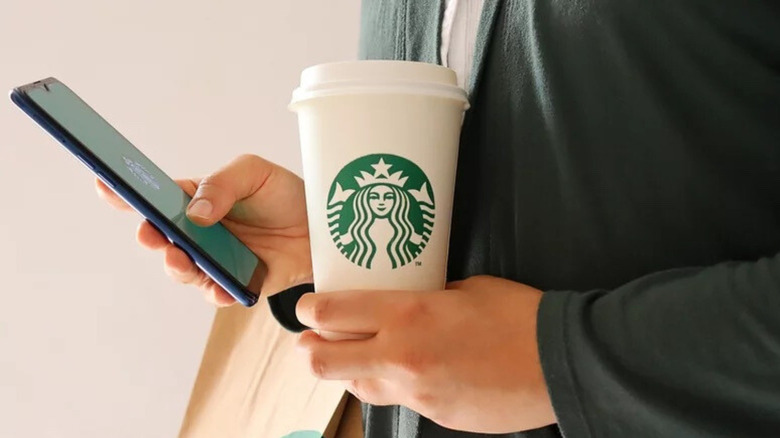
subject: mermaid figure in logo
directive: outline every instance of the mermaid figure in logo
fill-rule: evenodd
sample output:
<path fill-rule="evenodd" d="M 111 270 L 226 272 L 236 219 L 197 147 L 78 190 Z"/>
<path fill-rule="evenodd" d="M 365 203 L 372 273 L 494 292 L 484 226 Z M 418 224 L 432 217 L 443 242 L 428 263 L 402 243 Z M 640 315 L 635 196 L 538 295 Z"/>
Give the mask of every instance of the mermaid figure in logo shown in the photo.
<path fill-rule="evenodd" d="M 382 157 L 374 164 L 369 164 L 374 170 L 373 174 L 363 170 L 346 167 L 342 172 L 347 171 L 346 178 L 335 182 L 328 203 L 328 224 L 333 239 L 341 253 L 352 262 L 367 269 L 384 267 L 395 269 L 408 264 L 420 254 L 431 237 L 435 212 L 434 202 L 427 181 L 422 181 L 419 189 L 404 187 L 409 179 L 401 169 L 395 173 L 388 170 L 395 165 L 386 163 Z M 355 186 L 348 180 L 354 180 Z"/>
<path fill-rule="evenodd" d="M 340 243 L 345 246 L 354 243 L 354 247 L 349 255 L 349 259 L 356 264 L 370 269 L 380 248 L 384 249 L 389 257 L 393 269 L 408 263 L 415 257 L 417 252 L 410 247 L 409 243 L 419 246 L 422 242 L 422 236 L 416 232 L 412 223 L 409 218 L 411 199 L 407 192 L 394 185 L 380 183 L 364 187 L 357 191 L 352 198 L 352 205 L 354 213 L 354 218 L 348 228 L 347 233 L 341 236 Z M 393 231 L 392 235 L 385 245 L 375 241 L 375 236 L 380 233 L 371 233 L 372 229 L 379 221 L 388 221 Z"/>

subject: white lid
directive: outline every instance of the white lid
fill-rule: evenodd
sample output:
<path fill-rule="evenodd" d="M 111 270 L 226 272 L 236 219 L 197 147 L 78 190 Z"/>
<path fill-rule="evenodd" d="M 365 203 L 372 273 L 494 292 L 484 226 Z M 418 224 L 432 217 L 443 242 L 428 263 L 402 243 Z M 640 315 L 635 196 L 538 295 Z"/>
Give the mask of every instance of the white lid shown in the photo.
<path fill-rule="evenodd" d="M 446 67 L 427 63 L 404 61 L 350 61 L 315 65 L 302 71 L 300 86 L 293 92 L 291 108 L 303 101 L 321 97 L 348 94 L 418 94 L 434 96 L 456 100 L 464 104 L 464 109 L 468 107 L 467 92 L 457 85 L 456 75 L 454 71 Z"/>

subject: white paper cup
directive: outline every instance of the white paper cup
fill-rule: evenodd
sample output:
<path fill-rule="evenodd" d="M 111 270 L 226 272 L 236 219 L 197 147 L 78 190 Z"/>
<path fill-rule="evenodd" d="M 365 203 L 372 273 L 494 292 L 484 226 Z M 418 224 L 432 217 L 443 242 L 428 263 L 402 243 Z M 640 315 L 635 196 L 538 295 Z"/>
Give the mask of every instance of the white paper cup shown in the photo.
<path fill-rule="evenodd" d="M 360 289 L 409 290 L 435 290 L 444 288 L 456 167 L 462 117 L 468 105 L 465 91 L 458 87 L 454 71 L 437 65 L 402 61 L 356 61 L 318 65 L 302 71 L 300 87 L 294 91 L 290 108 L 298 114 L 315 288 L 317 292 Z"/>

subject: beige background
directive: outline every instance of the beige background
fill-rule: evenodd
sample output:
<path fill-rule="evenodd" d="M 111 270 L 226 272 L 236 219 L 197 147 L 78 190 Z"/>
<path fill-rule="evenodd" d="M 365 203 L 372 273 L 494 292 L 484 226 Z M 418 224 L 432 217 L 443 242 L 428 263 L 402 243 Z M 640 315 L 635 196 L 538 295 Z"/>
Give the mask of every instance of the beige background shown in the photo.
<path fill-rule="evenodd" d="M 0 438 L 97 437 L 173 437 L 178 432 L 214 311 L 193 290 L 173 284 L 162 272 L 159 256 L 137 248 L 133 235 L 139 217 L 110 210 L 95 198 L 89 173 L 4 98 L 0 104 L 0 387 Z M 0 90 L 54 75 L 69 85 L 172 176 L 201 175 L 241 153 L 256 152 L 299 172 L 300 165 L 295 118 L 285 108 L 300 69 L 312 63 L 355 58 L 360 1 L 287 0 L 283 1 L 154 0 L 46 0 L 42 1 L 4 0 L 0 4 Z"/>

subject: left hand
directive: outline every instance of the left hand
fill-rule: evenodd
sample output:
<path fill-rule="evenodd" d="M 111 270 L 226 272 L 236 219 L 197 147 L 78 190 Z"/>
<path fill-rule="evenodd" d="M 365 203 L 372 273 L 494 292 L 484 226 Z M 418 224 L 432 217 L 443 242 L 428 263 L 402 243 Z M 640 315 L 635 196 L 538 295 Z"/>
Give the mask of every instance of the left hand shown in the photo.
<path fill-rule="evenodd" d="M 541 291 L 519 283 L 488 276 L 477 276 L 460 282 L 450 283 L 446 291 L 353 291 L 305 294 L 298 303 L 297 314 L 301 322 L 317 330 L 371 335 L 367 339 L 327 341 L 311 330 L 300 335 L 299 346 L 307 356 L 312 373 L 322 379 L 346 381 L 348 390 L 364 402 L 376 405 L 403 405 L 447 428 L 481 433 L 509 433 L 545 426 L 556 422 L 542 372 L 536 343 L 536 321 Z"/>

